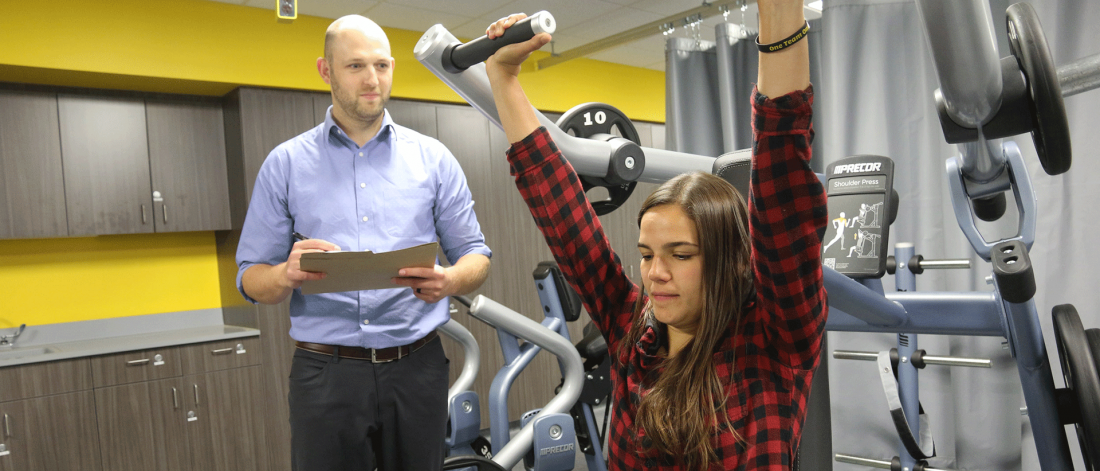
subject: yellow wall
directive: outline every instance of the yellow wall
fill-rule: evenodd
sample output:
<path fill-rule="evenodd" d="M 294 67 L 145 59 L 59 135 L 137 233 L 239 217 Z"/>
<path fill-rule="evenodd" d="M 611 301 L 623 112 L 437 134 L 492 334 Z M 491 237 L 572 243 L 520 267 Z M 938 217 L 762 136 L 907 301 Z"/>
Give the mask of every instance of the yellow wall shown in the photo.
<path fill-rule="evenodd" d="M 220 96 L 241 85 L 326 91 L 313 66 L 323 47 L 323 31 L 332 20 L 302 16 L 292 22 L 278 22 L 273 11 L 200 0 L 115 0 L 95 3 L 73 0 L 4 2 L 0 23 L 0 81 L 96 88 L 194 94 Z M 213 233 L 188 233 L 172 235 L 135 235 L 39 240 L 0 241 L 0 283 L 6 294 L 0 302 L 0 329 L 24 323 L 32 325 L 220 307 L 216 251 Z M 664 73 L 581 58 L 540 71 L 528 71 L 520 76 L 534 105 L 541 109 L 560 112 L 580 103 L 595 101 L 613 104 L 633 120 L 664 122 Z M 460 98 L 413 58 L 412 49 L 423 32 L 387 29 L 397 64 L 393 97 L 462 103 Z"/>
<path fill-rule="evenodd" d="M 292 22 L 279 22 L 272 9 L 261 9 L 201 0 L 116 0 L 95 3 L 73 0 L 6 2 L 0 21 L 0 80 L 75 86 L 222 95 L 240 85 L 319 90 L 328 90 L 315 71 L 315 61 L 323 49 L 323 34 L 331 19 L 302 16 Z M 537 72 L 527 72 L 522 78 L 534 105 L 543 110 L 564 111 L 581 102 L 602 101 L 617 107 L 633 119 L 664 122 L 664 73 L 581 58 Z M 461 103 L 461 99 L 415 60 L 411 51 L 423 32 L 387 29 L 397 64 L 393 95 L 397 97 Z"/>
<path fill-rule="evenodd" d="M 0 284 L 6 291 L 0 304 L 0 328 L 17 326 L 22 323 L 37 325 L 83 320 L 220 307 L 216 252 L 213 232 L 193 232 L 176 234 L 102 236 L 87 238 L 0 241 Z"/>

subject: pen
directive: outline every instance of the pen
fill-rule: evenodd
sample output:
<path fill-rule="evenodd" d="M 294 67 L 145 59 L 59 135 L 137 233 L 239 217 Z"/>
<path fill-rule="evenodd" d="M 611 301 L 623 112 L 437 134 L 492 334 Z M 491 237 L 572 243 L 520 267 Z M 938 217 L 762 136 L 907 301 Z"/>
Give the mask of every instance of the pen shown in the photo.
<path fill-rule="evenodd" d="M 310 238 L 298 232 L 293 232 L 292 234 L 294 238 L 300 241 L 304 241 Z"/>

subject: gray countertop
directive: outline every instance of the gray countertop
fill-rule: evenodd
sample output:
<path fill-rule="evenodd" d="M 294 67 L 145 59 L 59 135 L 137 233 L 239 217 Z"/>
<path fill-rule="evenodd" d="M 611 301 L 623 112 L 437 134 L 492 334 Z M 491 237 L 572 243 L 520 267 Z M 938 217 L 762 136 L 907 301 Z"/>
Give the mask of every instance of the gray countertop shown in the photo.
<path fill-rule="evenodd" d="M 204 310 L 56 324 L 35 327 L 29 326 L 12 348 L 0 347 L 0 368 L 12 366 L 172 346 L 239 338 L 260 336 L 260 331 L 252 328 L 222 324 L 221 309 Z"/>

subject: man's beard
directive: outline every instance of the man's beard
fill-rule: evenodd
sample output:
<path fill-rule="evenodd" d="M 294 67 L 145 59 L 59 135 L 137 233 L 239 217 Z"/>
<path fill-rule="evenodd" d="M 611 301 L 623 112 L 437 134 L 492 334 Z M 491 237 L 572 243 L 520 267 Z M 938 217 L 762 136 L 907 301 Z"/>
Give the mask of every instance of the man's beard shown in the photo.
<path fill-rule="evenodd" d="M 381 94 L 379 103 L 376 108 L 366 105 L 360 104 L 356 94 L 345 93 L 343 88 L 337 84 L 340 82 L 334 80 L 332 83 L 333 95 L 336 99 L 337 105 L 343 110 L 345 114 L 354 119 L 366 123 L 371 123 L 381 118 L 389 98 L 388 94 Z"/>

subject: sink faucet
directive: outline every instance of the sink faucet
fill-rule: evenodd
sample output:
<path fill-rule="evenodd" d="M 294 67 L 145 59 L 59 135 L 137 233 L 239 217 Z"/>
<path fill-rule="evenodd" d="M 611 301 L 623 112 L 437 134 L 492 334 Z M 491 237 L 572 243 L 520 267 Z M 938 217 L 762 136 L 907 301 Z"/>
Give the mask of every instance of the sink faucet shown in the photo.
<path fill-rule="evenodd" d="M 26 327 L 26 324 L 22 324 L 18 329 L 18 331 L 11 335 L 0 335 L 0 348 L 5 349 L 10 349 L 14 347 L 15 342 L 18 338 L 24 331 Z"/>

